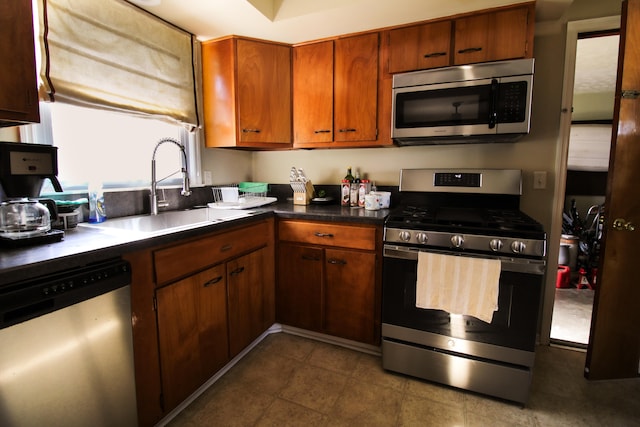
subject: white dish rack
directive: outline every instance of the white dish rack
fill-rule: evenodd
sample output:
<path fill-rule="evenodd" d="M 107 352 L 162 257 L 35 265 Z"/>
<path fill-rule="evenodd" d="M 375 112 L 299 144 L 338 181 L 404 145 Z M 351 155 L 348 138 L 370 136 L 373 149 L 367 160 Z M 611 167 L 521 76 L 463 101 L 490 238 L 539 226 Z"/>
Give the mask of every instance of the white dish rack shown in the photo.
<path fill-rule="evenodd" d="M 222 209 L 248 209 L 266 205 L 276 202 L 278 198 L 272 197 L 267 197 L 268 189 L 268 184 L 264 183 L 243 182 L 239 184 L 234 184 L 212 187 L 214 202 L 208 204 L 208 207 Z"/>

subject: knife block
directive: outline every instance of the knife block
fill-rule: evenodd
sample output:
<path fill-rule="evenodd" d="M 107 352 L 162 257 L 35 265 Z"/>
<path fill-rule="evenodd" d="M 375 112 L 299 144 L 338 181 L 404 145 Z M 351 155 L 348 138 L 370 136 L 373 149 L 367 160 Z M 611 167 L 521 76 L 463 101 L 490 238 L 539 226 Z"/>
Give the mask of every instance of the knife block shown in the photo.
<path fill-rule="evenodd" d="M 294 191 L 293 196 L 293 205 L 308 205 L 313 197 L 315 191 L 313 185 L 310 180 L 305 183 L 301 182 L 291 182 L 290 185 Z"/>

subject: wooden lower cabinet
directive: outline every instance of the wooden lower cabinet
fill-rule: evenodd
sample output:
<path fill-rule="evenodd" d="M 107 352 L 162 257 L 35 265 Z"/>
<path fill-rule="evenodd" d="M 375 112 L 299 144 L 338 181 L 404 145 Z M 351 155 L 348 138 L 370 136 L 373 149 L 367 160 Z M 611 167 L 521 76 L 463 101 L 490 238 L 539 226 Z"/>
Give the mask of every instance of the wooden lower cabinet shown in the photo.
<path fill-rule="evenodd" d="M 274 322 L 266 317 L 268 309 L 264 302 L 265 298 L 264 291 L 267 287 L 265 283 L 264 265 L 268 258 L 267 249 L 263 248 L 228 262 L 227 267 L 227 290 L 229 342 L 229 357 L 233 358 L 265 331 Z"/>
<path fill-rule="evenodd" d="M 324 305 L 323 328 L 326 333 L 344 338 L 371 344 L 376 344 L 375 329 L 375 285 L 376 254 L 368 252 L 357 252 L 352 250 L 330 249 L 325 249 L 325 262 Z"/>
<path fill-rule="evenodd" d="M 275 279 L 274 220 L 270 218 L 245 224 L 228 230 L 128 254 L 123 257 L 131 262 L 132 270 L 132 317 L 138 413 L 139 425 L 143 427 L 155 425 L 173 409 L 188 397 L 275 322 Z"/>
<path fill-rule="evenodd" d="M 276 320 L 282 324 L 327 334 L 372 345 L 380 345 L 380 279 L 381 273 L 379 248 L 376 242 L 381 241 L 380 230 L 375 227 L 348 226 L 343 224 L 328 224 L 303 221 L 281 221 L 279 227 L 278 260 L 278 273 L 276 287 Z M 315 241 L 321 239 L 330 239 L 321 245 Z M 370 242 L 360 238 L 370 234 Z M 341 247 L 337 245 L 352 245 L 358 247 Z"/>
<path fill-rule="evenodd" d="M 186 398 L 217 371 L 229 361 L 226 301 L 226 278 L 225 265 L 222 264 L 157 290 L 156 294 L 159 341 L 163 394 L 166 407 L 171 408 L 175 407 Z"/>
<path fill-rule="evenodd" d="M 278 252 L 278 268 L 279 276 L 277 285 L 276 304 L 276 317 L 278 322 L 289 325 L 315 331 L 322 331 L 322 282 L 324 250 L 318 247 L 311 247 L 288 243 L 281 243 Z"/>

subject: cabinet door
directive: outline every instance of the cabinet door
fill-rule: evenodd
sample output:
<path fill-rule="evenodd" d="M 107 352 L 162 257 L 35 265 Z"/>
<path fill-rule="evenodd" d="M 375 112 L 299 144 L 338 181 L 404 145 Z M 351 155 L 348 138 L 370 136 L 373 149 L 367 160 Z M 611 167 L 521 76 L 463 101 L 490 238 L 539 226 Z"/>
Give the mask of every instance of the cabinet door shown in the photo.
<path fill-rule="evenodd" d="M 333 136 L 333 41 L 326 41 L 295 47 L 293 51 L 293 105 L 294 145 L 303 147 L 308 143 L 332 143 Z"/>
<path fill-rule="evenodd" d="M 457 19 L 455 23 L 455 31 L 454 64 L 463 64 L 521 58 L 528 57 L 528 25 L 529 9 L 525 7 L 483 14 Z"/>
<path fill-rule="evenodd" d="M 450 65 L 451 35 L 451 20 L 391 30 L 389 34 L 389 73 L 394 73 L 441 67 Z"/>
<path fill-rule="evenodd" d="M 39 114 L 35 62 L 35 54 L 31 0 L 0 1 L 0 50 L 2 57 L 0 64 L 0 123 L 5 121 L 10 123 L 39 122 Z"/>
<path fill-rule="evenodd" d="M 375 253 L 333 249 L 325 249 L 325 258 L 324 325 L 326 333 L 344 338 L 372 344 L 375 344 L 375 269 L 376 257 Z"/>
<path fill-rule="evenodd" d="M 192 393 L 208 378 L 228 360 L 226 313 L 225 271 L 223 264 L 156 290 L 157 313 L 162 384 L 166 409 L 172 409 Z"/>
<path fill-rule="evenodd" d="M 373 141 L 377 139 L 377 107 L 378 59 L 379 33 L 372 33 L 363 35 L 344 38 L 335 41 L 334 106 L 334 140 L 338 142 L 359 141 Z"/>
<path fill-rule="evenodd" d="M 201 358 L 201 373 L 204 381 L 211 377 L 229 361 L 227 312 L 226 297 L 226 285 L 225 266 L 222 264 L 197 275 L 193 284 L 198 287 L 197 300 L 199 334 L 199 351 Z"/>
<path fill-rule="evenodd" d="M 291 143 L 292 104 L 291 87 L 291 48 L 287 46 L 249 40 L 239 39 L 237 43 L 237 58 L 238 140 L 243 143 L 259 142 L 264 143 Z"/>
<path fill-rule="evenodd" d="M 228 262 L 227 267 L 229 326 L 229 342 L 230 356 L 234 357 L 264 331 L 263 324 L 264 315 L 263 298 L 263 259 L 266 249 L 260 249 Z"/>
<path fill-rule="evenodd" d="M 323 248 L 295 245 L 297 244 L 280 243 L 278 257 L 278 270 L 279 274 L 276 291 L 276 318 L 279 323 L 315 331 L 320 331 L 322 326 L 321 321 L 321 301 L 323 257 Z"/>

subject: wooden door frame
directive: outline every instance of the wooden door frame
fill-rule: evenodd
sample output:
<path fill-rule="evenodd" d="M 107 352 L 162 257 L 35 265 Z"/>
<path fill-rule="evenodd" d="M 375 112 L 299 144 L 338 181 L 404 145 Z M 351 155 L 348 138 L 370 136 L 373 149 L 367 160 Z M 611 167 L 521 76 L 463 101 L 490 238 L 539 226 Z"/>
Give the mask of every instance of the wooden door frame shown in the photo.
<path fill-rule="evenodd" d="M 539 341 L 543 345 L 549 345 L 555 296 L 556 275 L 562 228 L 562 213 L 564 209 L 564 202 L 568 162 L 568 156 L 575 75 L 575 67 L 578 35 L 581 33 L 614 29 L 620 29 L 621 15 L 567 22 L 567 27 L 561 112 L 559 142 L 556 147 L 556 162 L 555 167 L 556 175 L 554 187 L 555 196 L 552 207 L 552 223 L 547 243 L 548 248 L 547 271 Z"/>

